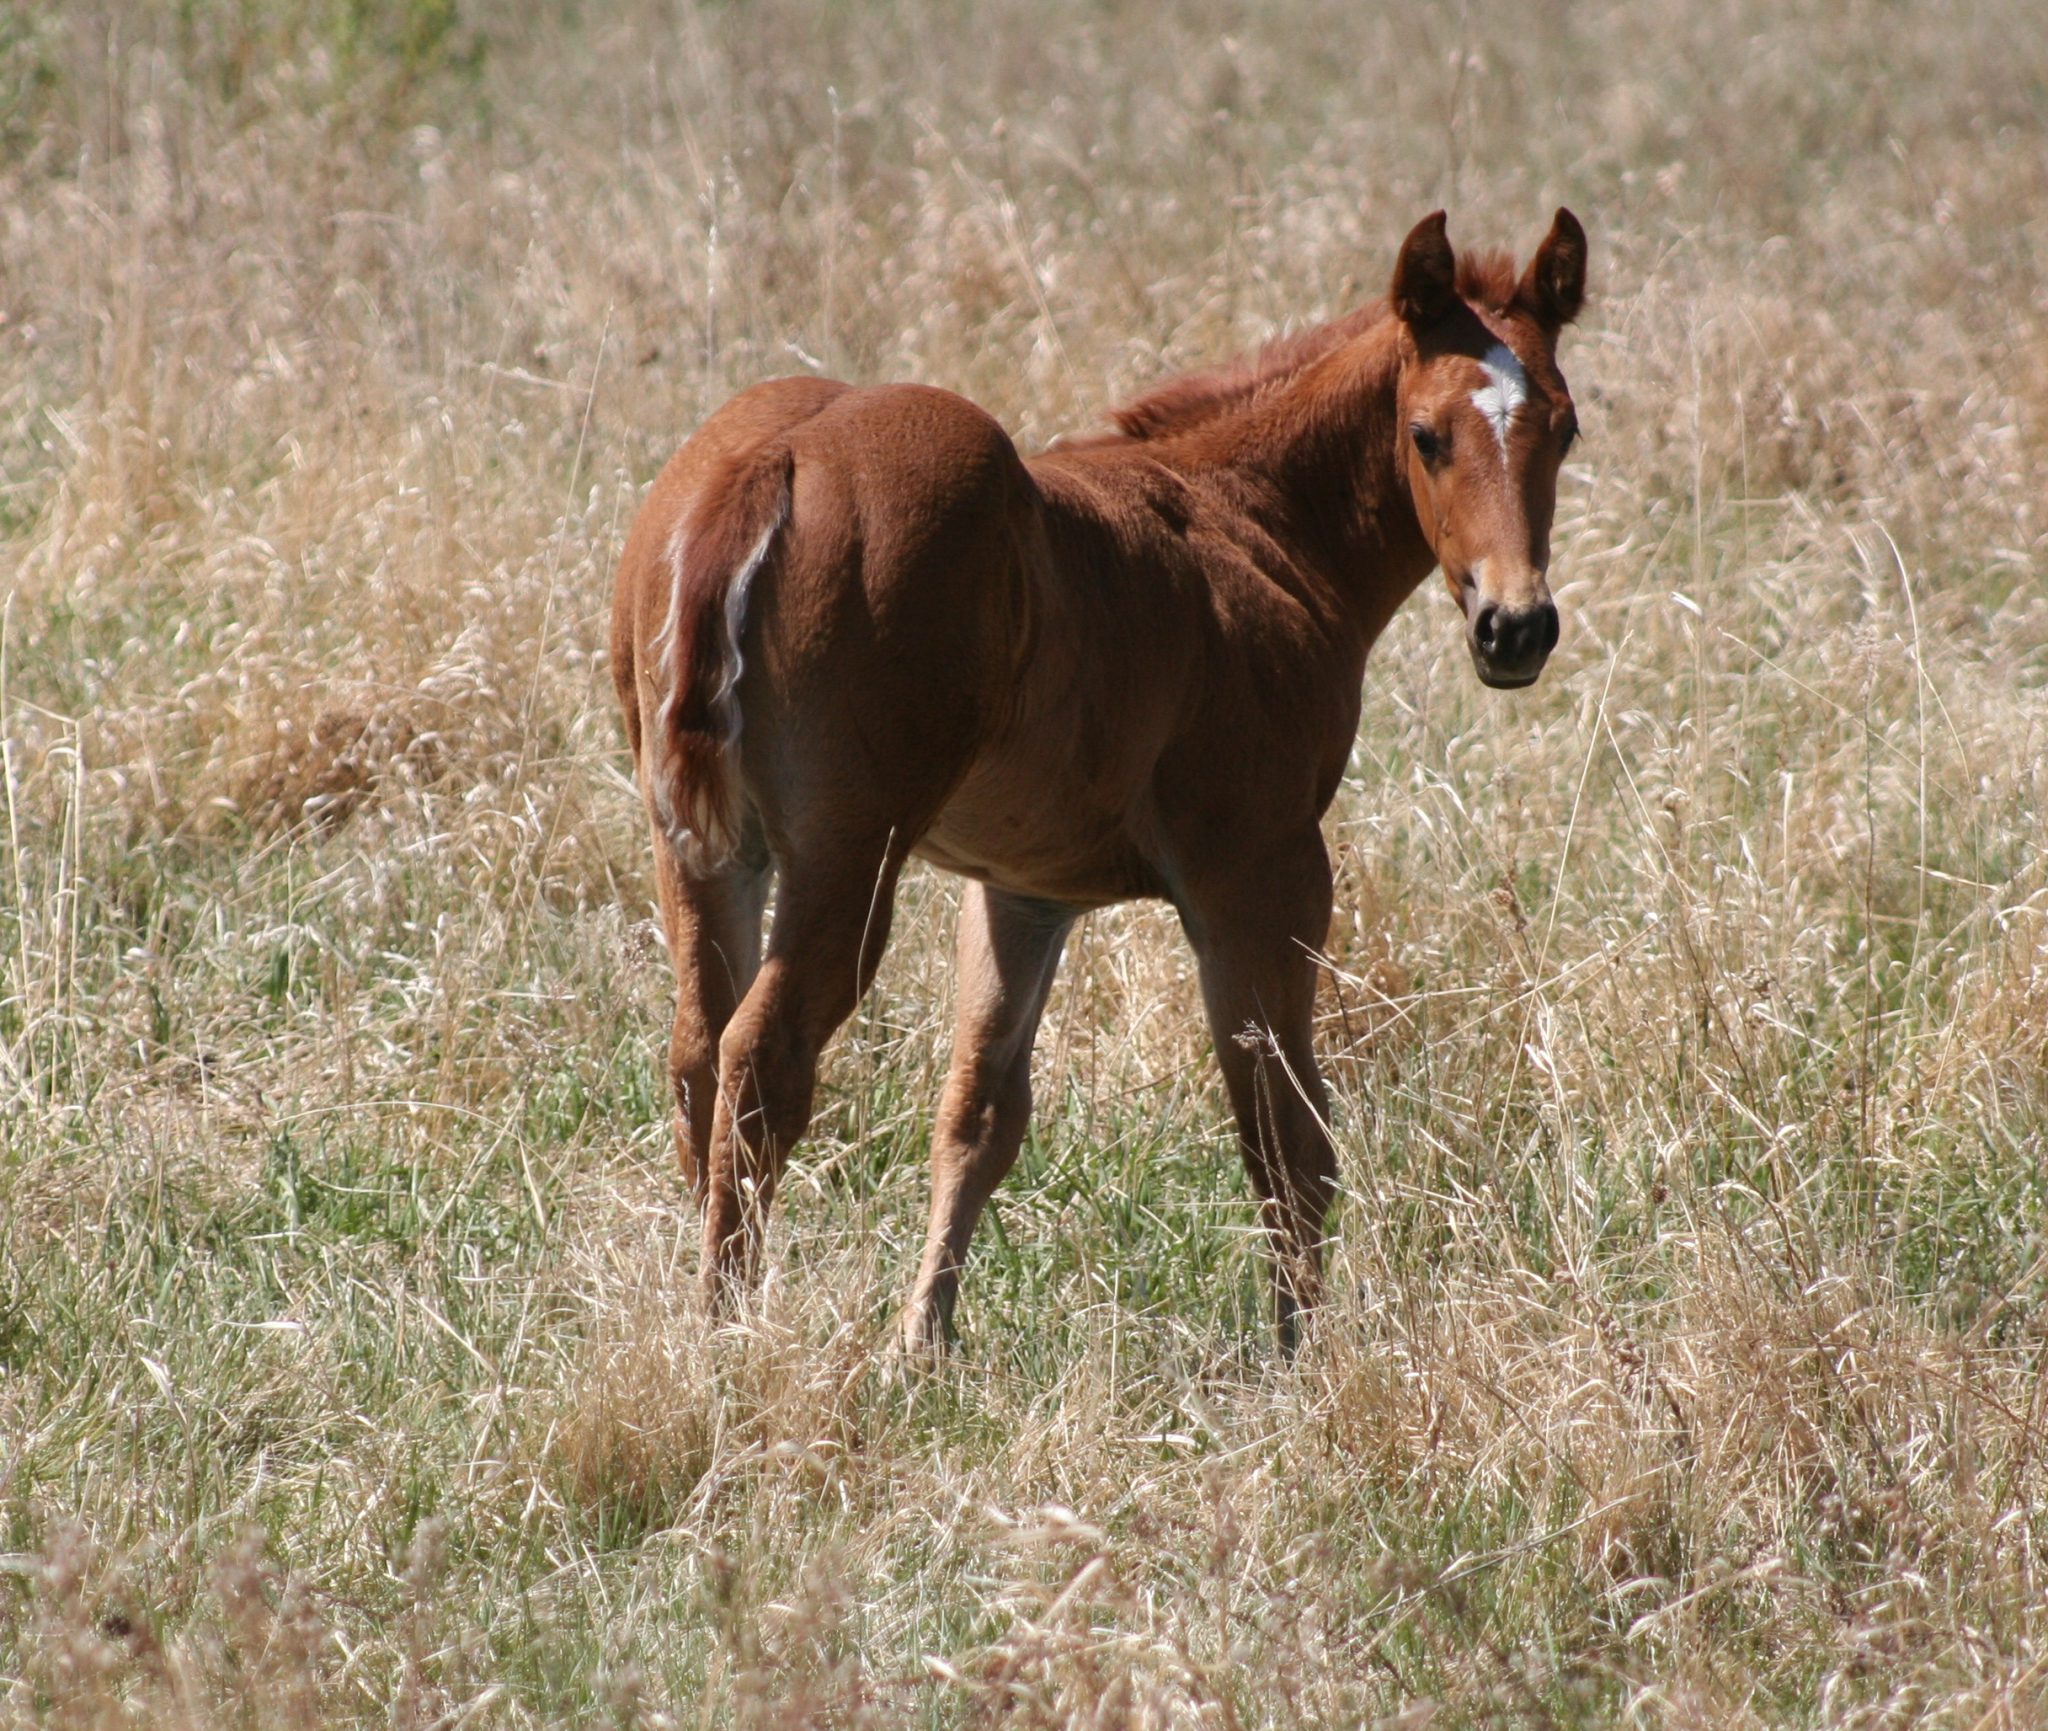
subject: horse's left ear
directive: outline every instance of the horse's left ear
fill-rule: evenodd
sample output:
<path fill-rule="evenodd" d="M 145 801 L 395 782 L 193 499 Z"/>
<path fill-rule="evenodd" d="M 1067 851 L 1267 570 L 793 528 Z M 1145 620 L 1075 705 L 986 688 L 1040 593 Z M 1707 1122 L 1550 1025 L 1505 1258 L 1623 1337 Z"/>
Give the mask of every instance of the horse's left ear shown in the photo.
<path fill-rule="evenodd" d="M 1574 320 L 1583 303 L 1588 244 L 1583 227 L 1569 209 L 1559 207 L 1550 230 L 1529 263 L 1517 291 L 1517 301 L 1544 327 L 1553 331 Z"/>

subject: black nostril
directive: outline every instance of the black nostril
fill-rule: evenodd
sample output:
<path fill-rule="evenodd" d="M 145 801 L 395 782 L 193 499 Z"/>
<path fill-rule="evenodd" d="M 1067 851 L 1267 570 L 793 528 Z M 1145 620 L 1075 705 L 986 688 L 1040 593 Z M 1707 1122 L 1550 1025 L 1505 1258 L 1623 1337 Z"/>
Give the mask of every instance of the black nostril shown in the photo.
<path fill-rule="evenodd" d="M 1547 600 L 1534 606 L 1509 607 L 1489 602 L 1481 603 L 1472 618 L 1471 633 L 1474 650 L 1490 663 L 1503 668 L 1524 668 L 1542 663 L 1559 639 L 1559 621 L 1556 606 Z"/>

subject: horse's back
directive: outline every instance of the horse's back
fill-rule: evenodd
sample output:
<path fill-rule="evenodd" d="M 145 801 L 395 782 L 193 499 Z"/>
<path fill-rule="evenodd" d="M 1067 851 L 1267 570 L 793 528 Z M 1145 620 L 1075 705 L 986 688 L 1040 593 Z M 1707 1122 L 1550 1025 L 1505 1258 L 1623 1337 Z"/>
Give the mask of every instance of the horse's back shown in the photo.
<path fill-rule="evenodd" d="M 986 698 L 1013 676 L 1028 626 L 1024 590 L 1035 530 L 1035 491 L 1010 439 L 997 422 L 962 397 L 924 386 L 888 385 L 847 391 L 786 434 L 791 476 L 788 530 L 762 618 L 769 660 L 794 681 L 814 674 L 841 683 L 871 675 L 888 688 L 908 680 L 931 692 Z"/>
<path fill-rule="evenodd" d="M 798 562 L 818 561 L 809 574 L 821 582 L 836 558 L 842 580 L 858 575 L 861 601 L 877 631 L 906 653 L 921 653 L 933 637 L 949 638 L 956 658 L 971 648 L 959 635 L 1001 629 L 1014 612 L 1036 520 L 1036 490 L 1006 431 L 987 413 L 954 393 L 919 385 L 884 385 L 850 392 L 796 432 L 790 441 L 795 463 L 792 546 Z"/>

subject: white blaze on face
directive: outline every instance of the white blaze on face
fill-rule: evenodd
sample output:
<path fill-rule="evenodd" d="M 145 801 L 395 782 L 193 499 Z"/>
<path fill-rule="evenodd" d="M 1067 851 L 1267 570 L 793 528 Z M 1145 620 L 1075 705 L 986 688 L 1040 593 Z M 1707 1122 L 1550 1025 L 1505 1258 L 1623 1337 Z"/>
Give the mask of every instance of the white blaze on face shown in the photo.
<path fill-rule="evenodd" d="M 1527 401 L 1527 374 L 1514 352 L 1503 343 L 1495 342 L 1480 362 L 1489 380 L 1486 385 L 1472 394 L 1472 401 L 1486 419 L 1498 440 L 1505 462 L 1509 430 L 1514 413 Z"/>

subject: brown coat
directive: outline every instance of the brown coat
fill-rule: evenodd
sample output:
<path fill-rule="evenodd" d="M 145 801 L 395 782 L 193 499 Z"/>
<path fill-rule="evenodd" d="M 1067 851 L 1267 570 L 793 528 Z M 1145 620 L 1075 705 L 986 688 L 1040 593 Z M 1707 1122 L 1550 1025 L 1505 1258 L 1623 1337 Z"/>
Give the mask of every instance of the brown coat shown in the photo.
<path fill-rule="evenodd" d="M 1172 382 L 1116 414 L 1118 431 L 1025 460 L 985 412 L 940 389 L 780 379 L 735 397 L 683 446 L 651 489 L 621 559 L 613 631 L 614 673 L 654 831 L 661 904 L 680 983 L 670 1057 L 682 1164 L 705 1204 L 705 1283 L 714 1303 L 750 1282 L 775 1176 L 808 1121 L 818 1051 L 873 977 L 901 864 L 914 853 L 973 880 L 961 920 L 962 1013 L 937 1131 L 932 1231 L 905 1329 L 919 1347 L 941 1338 L 974 1220 L 1015 1155 L 1028 1113 L 1029 1047 L 1065 934 L 1079 912 L 1133 896 L 1171 900 L 1189 932 L 1251 1174 L 1277 1242 L 1276 1295 L 1284 1333 L 1313 1290 L 1335 1171 L 1309 1040 L 1315 960 L 1330 918 L 1330 874 L 1318 826 L 1354 742 L 1366 653 L 1395 610 L 1438 563 L 1464 609 L 1476 671 L 1490 685 L 1529 684 L 1557 637 L 1545 576 L 1557 470 L 1575 423 L 1553 346 L 1583 295 L 1584 232 L 1564 211 L 1526 270 L 1453 257 L 1439 212 L 1408 236 L 1386 302 L 1269 349 L 1254 364 Z M 781 886 L 765 959 L 759 925 L 771 871 Z"/>

